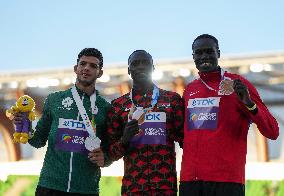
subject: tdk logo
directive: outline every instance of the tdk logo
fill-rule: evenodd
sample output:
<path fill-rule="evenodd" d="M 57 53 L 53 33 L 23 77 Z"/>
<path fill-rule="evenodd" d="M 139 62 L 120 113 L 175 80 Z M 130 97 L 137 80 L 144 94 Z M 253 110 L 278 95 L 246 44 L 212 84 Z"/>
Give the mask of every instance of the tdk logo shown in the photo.
<path fill-rule="evenodd" d="M 146 115 L 146 120 L 150 120 L 148 121 L 153 120 L 160 120 L 160 113 L 150 113 Z"/>
<path fill-rule="evenodd" d="M 63 125 L 67 126 L 65 127 L 74 128 L 80 128 L 85 129 L 85 125 L 82 123 L 78 121 L 69 120 L 65 120 L 67 121 L 64 121 Z"/>
<path fill-rule="evenodd" d="M 166 122 L 166 113 L 164 112 L 149 112 L 151 113 L 147 113 L 145 116 L 145 120 L 144 122 L 154 123 L 157 122 L 161 123 L 162 122 Z"/>
<path fill-rule="evenodd" d="M 215 99 L 206 99 L 202 100 L 193 100 L 192 106 L 203 105 L 203 106 L 207 105 L 210 106 L 208 105 L 212 105 L 215 103 L 213 103 Z"/>
<path fill-rule="evenodd" d="M 203 107 L 219 107 L 220 97 L 210 97 L 206 98 L 201 98 L 189 99 L 188 102 L 188 108 Z"/>
<path fill-rule="evenodd" d="M 69 119 L 59 118 L 58 128 L 72 129 L 79 130 L 85 130 L 86 128 L 85 124 L 84 123 L 77 120 Z"/>

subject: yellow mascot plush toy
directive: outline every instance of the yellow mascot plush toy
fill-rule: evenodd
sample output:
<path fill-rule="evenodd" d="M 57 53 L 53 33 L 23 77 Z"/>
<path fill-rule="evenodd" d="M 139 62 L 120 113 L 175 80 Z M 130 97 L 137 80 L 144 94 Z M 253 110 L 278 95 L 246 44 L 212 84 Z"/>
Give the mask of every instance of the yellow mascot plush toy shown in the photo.
<path fill-rule="evenodd" d="M 36 116 L 34 111 L 35 107 L 35 102 L 31 97 L 27 95 L 23 95 L 17 100 L 15 105 L 10 108 L 11 109 L 6 110 L 6 114 L 8 118 L 12 120 L 13 119 L 15 114 L 18 113 L 23 113 L 22 122 L 18 124 L 16 124 L 15 132 L 13 135 L 15 143 L 16 142 L 26 144 L 29 138 L 30 127 L 31 123 L 30 122 L 34 120 Z"/>

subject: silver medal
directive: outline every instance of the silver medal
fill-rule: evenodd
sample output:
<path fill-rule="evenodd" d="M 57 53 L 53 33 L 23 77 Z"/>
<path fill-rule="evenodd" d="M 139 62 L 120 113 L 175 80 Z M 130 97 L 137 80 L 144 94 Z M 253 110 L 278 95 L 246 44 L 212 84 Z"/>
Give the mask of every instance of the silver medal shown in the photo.
<path fill-rule="evenodd" d="M 90 136 L 86 138 L 85 141 L 85 146 L 87 150 L 92 151 L 95 149 L 99 148 L 101 143 L 101 141 L 98 137 L 92 136 Z"/>

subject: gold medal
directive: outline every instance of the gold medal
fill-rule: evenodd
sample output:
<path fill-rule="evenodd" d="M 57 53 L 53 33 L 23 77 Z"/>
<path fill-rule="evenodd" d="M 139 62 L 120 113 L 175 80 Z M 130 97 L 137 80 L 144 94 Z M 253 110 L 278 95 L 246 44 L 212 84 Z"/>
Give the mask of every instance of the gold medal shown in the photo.
<path fill-rule="evenodd" d="M 135 108 L 134 104 L 132 104 L 130 109 L 129 110 L 128 117 L 128 121 L 131 121 L 132 119 L 133 114 L 135 110 Z"/>
<path fill-rule="evenodd" d="M 143 108 L 138 107 L 138 108 L 133 105 L 135 104 L 132 104 L 131 108 L 130 108 L 128 116 L 128 120 L 130 121 L 134 119 L 136 119 L 137 120 L 139 125 L 143 124 L 144 122 L 145 117 L 145 113 L 146 113 Z"/>
<path fill-rule="evenodd" d="M 132 115 L 132 119 L 136 119 L 137 120 L 139 125 L 143 124 L 145 119 L 145 114 L 144 110 L 139 108 L 140 109 L 136 108 Z"/>

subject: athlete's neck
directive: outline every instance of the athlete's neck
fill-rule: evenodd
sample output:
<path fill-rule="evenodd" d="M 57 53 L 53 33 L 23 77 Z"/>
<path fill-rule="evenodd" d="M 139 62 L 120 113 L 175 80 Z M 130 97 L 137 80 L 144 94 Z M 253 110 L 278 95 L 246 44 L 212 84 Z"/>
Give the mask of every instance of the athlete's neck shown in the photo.
<path fill-rule="evenodd" d="M 209 71 L 198 71 L 201 73 L 208 74 L 216 72 L 218 72 L 222 69 L 220 68 L 222 67 L 218 66 L 216 68 Z"/>
<path fill-rule="evenodd" d="M 153 86 L 153 82 L 151 82 L 153 81 L 142 84 L 133 83 L 133 90 L 137 92 L 138 91 L 142 93 L 142 95 L 147 93 L 147 92 L 150 88 L 151 90 Z"/>
<path fill-rule="evenodd" d="M 89 96 L 91 96 L 95 91 L 95 84 L 90 85 L 86 86 L 82 85 L 80 82 L 76 81 L 75 85 L 77 86 L 75 87 L 79 87 L 78 88 Z"/>

